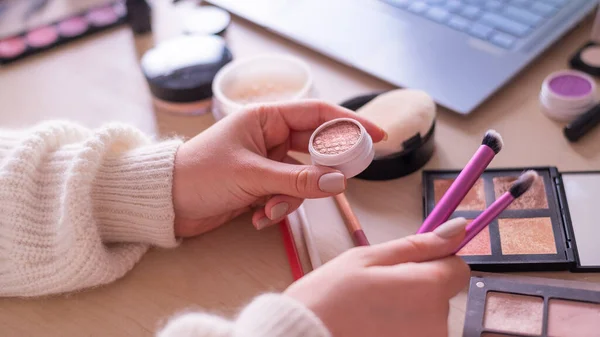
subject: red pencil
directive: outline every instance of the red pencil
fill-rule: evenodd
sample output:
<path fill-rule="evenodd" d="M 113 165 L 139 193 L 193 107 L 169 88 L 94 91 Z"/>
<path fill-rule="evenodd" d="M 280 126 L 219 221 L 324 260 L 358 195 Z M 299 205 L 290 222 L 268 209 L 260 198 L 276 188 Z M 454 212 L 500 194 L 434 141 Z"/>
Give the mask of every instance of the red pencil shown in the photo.
<path fill-rule="evenodd" d="M 295 242 L 292 231 L 289 224 L 289 222 L 286 218 L 279 223 L 280 227 L 286 252 L 294 280 L 298 280 L 304 276 L 304 273 Z"/>

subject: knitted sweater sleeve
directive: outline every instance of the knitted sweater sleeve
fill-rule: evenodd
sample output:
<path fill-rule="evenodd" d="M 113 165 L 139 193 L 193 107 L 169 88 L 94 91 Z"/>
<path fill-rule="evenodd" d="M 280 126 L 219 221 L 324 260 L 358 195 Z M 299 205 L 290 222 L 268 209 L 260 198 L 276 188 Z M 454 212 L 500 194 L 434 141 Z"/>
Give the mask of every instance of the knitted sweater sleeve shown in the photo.
<path fill-rule="evenodd" d="M 68 292 L 109 283 L 121 277 L 132 268 L 150 246 L 173 247 L 177 244 L 173 231 L 172 179 L 175 154 L 181 142 L 176 140 L 155 143 L 134 128 L 120 125 L 112 125 L 93 131 L 71 123 L 54 122 L 42 124 L 31 129 L 20 131 L 0 130 L 0 296 L 14 296 L 29 297 Z M 269 294 L 259 297 L 243 310 L 235 322 L 204 313 L 187 313 L 174 317 L 160 333 L 160 337 L 297 337 L 303 336 L 330 337 L 329 332 L 312 312 L 301 304 L 283 295 Z"/>
<path fill-rule="evenodd" d="M 171 193 L 174 156 L 181 142 L 177 140 L 155 143 L 134 128 L 118 125 L 107 126 L 93 131 L 71 123 L 54 122 L 40 125 L 28 130 L 18 131 L 0 130 L 0 296 L 19 296 L 26 297 L 68 292 L 109 283 L 119 278 L 129 271 L 151 245 L 171 247 L 176 245 L 173 228 L 174 215 Z"/>

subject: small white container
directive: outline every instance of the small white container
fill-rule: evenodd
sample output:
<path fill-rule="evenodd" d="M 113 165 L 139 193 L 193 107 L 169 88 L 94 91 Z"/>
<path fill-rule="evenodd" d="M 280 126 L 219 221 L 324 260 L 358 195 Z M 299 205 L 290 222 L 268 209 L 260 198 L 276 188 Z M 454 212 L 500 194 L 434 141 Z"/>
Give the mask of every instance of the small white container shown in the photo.
<path fill-rule="evenodd" d="M 551 118 L 558 121 L 567 122 L 571 121 L 588 110 L 596 104 L 596 88 L 595 81 L 588 75 L 579 71 L 567 70 L 553 72 L 543 82 L 539 97 L 542 108 L 542 112 Z"/>
<path fill-rule="evenodd" d="M 366 169 L 370 165 L 373 160 L 375 153 L 372 139 L 363 126 L 356 120 L 349 118 L 339 118 L 325 123 L 318 127 L 311 136 L 309 143 L 309 151 L 313 164 L 324 166 L 331 167 L 340 171 L 348 178 L 354 177 Z M 360 135 L 354 144 L 348 149 L 340 153 L 334 154 L 325 154 L 318 151 L 314 145 L 315 137 L 325 129 L 336 124 L 347 122 L 355 124 L 360 129 Z"/>
<path fill-rule="evenodd" d="M 217 74 L 213 82 L 213 115 L 217 121 L 230 114 L 238 112 L 247 106 L 252 104 L 290 101 L 311 98 L 313 94 L 313 78 L 308 65 L 300 59 L 287 55 L 269 54 L 233 61 L 221 69 Z"/>

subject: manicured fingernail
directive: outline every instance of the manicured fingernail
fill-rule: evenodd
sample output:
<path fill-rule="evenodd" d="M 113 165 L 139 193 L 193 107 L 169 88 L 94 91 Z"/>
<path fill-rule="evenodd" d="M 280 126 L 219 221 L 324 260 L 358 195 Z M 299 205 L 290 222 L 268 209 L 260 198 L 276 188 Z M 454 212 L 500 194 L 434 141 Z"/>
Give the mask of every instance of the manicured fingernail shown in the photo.
<path fill-rule="evenodd" d="M 271 220 L 267 217 L 266 216 L 257 221 L 256 227 L 259 231 L 260 230 L 266 227 L 270 224 L 271 224 Z"/>
<path fill-rule="evenodd" d="M 275 220 L 280 218 L 284 216 L 287 212 L 289 209 L 289 204 L 285 202 L 282 202 L 277 204 L 271 208 L 270 217 L 271 220 Z"/>
<path fill-rule="evenodd" d="M 459 234 L 464 231 L 468 221 L 464 218 L 455 218 L 448 221 L 437 228 L 433 232 L 440 237 L 448 239 L 453 237 Z"/>
<path fill-rule="evenodd" d="M 387 141 L 389 137 L 387 132 L 385 131 L 383 131 L 384 135 L 383 137 L 383 141 Z"/>
<path fill-rule="evenodd" d="M 338 172 L 328 173 L 321 176 L 318 182 L 319 188 L 322 191 L 328 193 L 334 193 L 339 194 L 345 190 L 345 178 L 343 174 Z"/>

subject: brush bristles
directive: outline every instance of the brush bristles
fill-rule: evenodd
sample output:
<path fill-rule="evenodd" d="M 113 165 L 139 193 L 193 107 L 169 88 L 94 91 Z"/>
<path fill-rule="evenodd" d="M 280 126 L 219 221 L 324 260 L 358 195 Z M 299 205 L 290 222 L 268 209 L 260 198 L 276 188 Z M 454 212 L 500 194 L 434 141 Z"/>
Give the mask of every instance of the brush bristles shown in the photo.
<path fill-rule="evenodd" d="M 503 142 L 502 138 L 500 134 L 494 130 L 488 130 L 485 135 L 482 141 L 482 145 L 485 145 L 489 147 L 497 154 L 500 152 L 503 146 Z"/>
<path fill-rule="evenodd" d="M 518 198 L 522 195 L 529 190 L 534 183 L 537 178 L 538 180 L 538 175 L 536 171 L 530 170 L 522 174 L 517 180 L 510 188 L 509 192 L 514 198 Z"/>

